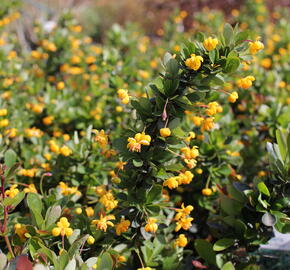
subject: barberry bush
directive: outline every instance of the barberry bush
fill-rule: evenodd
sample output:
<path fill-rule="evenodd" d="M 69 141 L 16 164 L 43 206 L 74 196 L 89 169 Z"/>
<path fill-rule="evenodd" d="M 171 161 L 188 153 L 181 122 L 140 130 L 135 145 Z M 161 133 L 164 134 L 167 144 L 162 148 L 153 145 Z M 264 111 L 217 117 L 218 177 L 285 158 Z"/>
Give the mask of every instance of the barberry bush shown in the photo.
<path fill-rule="evenodd" d="M 231 24 L 226 23 L 222 13 L 201 11 L 195 15 L 195 31 L 183 32 L 182 21 L 188 16 L 185 11 L 177 12 L 158 33 L 158 38 L 149 38 L 136 26 L 123 27 L 114 24 L 100 45 L 84 33 L 72 14 L 64 13 L 55 21 L 33 22 L 33 35 L 22 40 L 12 26 L 21 19 L 18 1 L 5 1 L 0 8 L 0 81 L 1 89 L 0 112 L 1 145 L 0 234 L 0 269 L 100 269 L 166 270 L 183 269 L 261 269 L 254 253 L 272 238 L 274 230 L 283 233 L 289 232 L 289 164 L 290 160 L 289 107 L 289 40 L 284 11 L 274 11 L 273 18 L 283 18 L 263 29 L 267 9 L 262 1 L 255 1 L 247 16 L 236 10 L 232 11 Z"/>

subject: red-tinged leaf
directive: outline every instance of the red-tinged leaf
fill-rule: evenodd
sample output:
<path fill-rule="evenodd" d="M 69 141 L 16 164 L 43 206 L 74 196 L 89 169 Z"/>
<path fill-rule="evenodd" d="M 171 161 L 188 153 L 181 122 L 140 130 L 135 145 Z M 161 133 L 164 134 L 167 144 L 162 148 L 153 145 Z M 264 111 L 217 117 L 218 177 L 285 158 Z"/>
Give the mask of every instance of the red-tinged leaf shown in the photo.
<path fill-rule="evenodd" d="M 33 267 L 31 262 L 28 258 L 28 256 L 24 255 L 22 255 L 17 257 L 16 270 L 33 270 Z"/>
<path fill-rule="evenodd" d="M 193 266 L 199 269 L 207 269 L 208 267 L 204 265 L 200 262 L 196 260 L 192 260 L 192 262 Z"/>

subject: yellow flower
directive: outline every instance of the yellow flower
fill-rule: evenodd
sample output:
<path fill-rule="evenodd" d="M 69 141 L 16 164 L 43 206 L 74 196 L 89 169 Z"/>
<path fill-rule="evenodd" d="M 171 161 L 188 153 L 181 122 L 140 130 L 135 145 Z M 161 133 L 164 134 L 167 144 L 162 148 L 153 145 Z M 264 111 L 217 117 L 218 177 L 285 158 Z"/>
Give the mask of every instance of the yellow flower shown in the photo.
<path fill-rule="evenodd" d="M 17 223 L 17 224 L 14 225 L 15 234 L 17 234 L 21 241 L 25 241 L 26 238 L 25 235 L 28 231 L 27 230 L 26 226 L 22 224 Z"/>
<path fill-rule="evenodd" d="M 8 135 L 8 138 L 14 138 L 17 134 L 17 129 L 15 128 L 9 128 L 11 129 L 7 129 L 4 133 L 7 137 Z"/>
<path fill-rule="evenodd" d="M 67 219 L 66 217 L 62 217 L 62 219 L 61 217 L 58 223 L 57 221 L 57 226 L 52 229 L 52 235 L 55 236 L 60 236 L 58 235 L 64 236 L 66 235 L 67 237 L 71 236 L 73 232 L 72 228 L 70 228 L 70 224 Z"/>
<path fill-rule="evenodd" d="M 123 104 L 128 104 L 130 99 L 128 94 L 128 90 L 123 89 L 119 89 L 117 92 L 119 98 Z"/>
<path fill-rule="evenodd" d="M 85 210 L 86 213 L 88 217 L 92 217 L 94 214 L 94 209 L 91 207 L 87 207 Z"/>
<path fill-rule="evenodd" d="M 212 195 L 212 190 L 209 188 L 204 188 L 203 190 L 202 188 L 202 193 L 204 196 L 208 196 Z"/>
<path fill-rule="evenodd" d="M 131 224 L 129 220 L 125 220 L 123 217 L 120 222 L 120 224 L 119 222 L 116 226 L 116 233 L 118 236 L 122 234 L 120 233 L 126 232 L 128 229 L 130 225 Z"/>
<path fill-rule="evenodd" d="M 192 226 L 191 221 L 194 219 L 190 217 L 182 217 L 177 221 L 175 230 L 176 232 L 180 230 L 181 228 L 185 230 L 187 230 Z"/>
<path fill-rule="evenodd" d="M 252 82 L 255 81 L 255 77 L 252 76 L 248 76 L 244 78 L 238 80 L 237 83 L 238 87 L 245 89 L 247 89 L 252 86 Z"/>
<path fill-rule="evenodd" d="M 189 132 L 189 136 L 185 138 L 185 140 L 187 143 L 191 143 L 189 142 L 196 137 L 196 134 L 193 132 Z"/>
<path fill-rule="evenodd" d="M 117 207 L 118 203 L 117 199 L 116 201 L 111 191 L 109 191 L 103 195 L 100 199 L 101 200 L 99 200 L 101 204 L 105 206 L 107 211 L 111 210 Z"/>
<path fill-rule="evenodd" d="M 72 154 L 72 150 L 67 146 L 62 146 L 59 150 L 60 154 L 66 157 Z"/>
<path fill-rule="evenodd" d="M 200 126 L 204 120 L 204 118 L 198 116 L 195 116 L 191 117 L 191 119 L 196 126 Z"/>
<path fill-rule="evenodd" d="M 237 92 L 235 91 L 231 93 L 228 98 L 228 101 L 232 103 L 235 103 L 238 98 L 239 97 Z"/>
<path fill-rule="evenodd" d="M 93 131 L 95 134 L 96 135 L 94 139 L 96 140 L 94 141 L 97 141 L 102 149 L 106 148 L 106 147 L 108 143 L 108 136 L 105 132 L 104 130 L 99 131 L 97 130 L 93 130 Z"/>
<path fill-rule="evenodd" d="M 176 176 L 174 177 L 172 177 L 168 178 L 165 182 L 164 180 L 163 186 L 168 186 L 169 189 L 172 189 L 178 187 L 179 183 L 178 181 L 178 177 Z"/>
<path fill-rule="evenodd" d="M 145 226 L 145 230 L 146 232 L 150 232 L 155 233 L 157 231 L 158 227 L 157 223 L 156 225 L 157 220 L 158 219 L 154 218 L 151 217 L 147 219 L 147 224 Z"/>
<path fill-rule="evenodd" d="M 61 181 L 57 187 L 60 189 L 62 195 L 66 195 L 65 196 L 73 194 L 81 195 L 80 190 L 79 192 L 77 187 L 69 187 L 68 185 Z"/>
<path fill-rule="evenodd" d="M 177 213 L 174 218 L 176 220 L 178 220 L 182 218 L 183 217 L 187 217 L 185 216 L 189 215 L 194 208 L 192 205 L 189 205 L 185 207 L 184 204 L 185 203 L 182 203 L 181 208 L 182 209 L 175 209 L 175 210 Z"/>
<path fill-rule="evenodd" d="M 9 125 L 9 120 L 7 119 L 2 119 L 4 120 L 0 120 L 0 128 L 5 127 Z"/>
<path fill-rule="evenodd" d="M 200 56 L 196 56 L 195 54 L 191 54 L 191 57 L 187 59 L 186 58 L 185 65 L 191 69 L 194 69 L 192 70 L 196 71 L 201 67 L 201 63 L 204 61 L 202 57 Z"/>
<path fill-rule="evenodd" d="M 61 82 L 58 82 L 56 86 L 57 90 L 63 90 L 65 86 L 64 82 L 63 81 L 59 81 Z"/>
<path fill-rule="evenodd" d="M 54 119 L 54 117 L 52 116 L 48 116 L 44 118 L 43 119 L 43 123 L 46 125 L 51 125 Z"/>
<path fill-rule="evenodd" d="M 34 184 L 29 184 L 27 188 L 24 188 L 24 192 L 27 193 L 37 193 L 37 192 L 36 188 Z"/>
<path fill-rule="evenodd" d="M 97 225 L 97 227 L 98 229 L 103 231 L 106 232 L 108 227 L 109 226 L 113 227 L 115 225 L 109 220 L 115 220 L 115 216 L 113 215 L 104 216 L 102 213 L 100 216 L 100 219 L 96 220 L 94 220 L 93 219 L 92 224 Z"/>
<path fill-rule="evenodd" d="M 78 215 L 82 214 L 82 208 L 79 207 L 75 209 L 75 213 Z"/>
<path fill-rule="evenodd" d="M 264 49 L 264 44 L 261 42 L 257 40 L 253 42 L 249 42 L 250 52 L 251 54 L 255 54 L 259 51 L 263 49 Z"/>
<path fill-rule="evenodd" d="M 181 148 L 181 152 L 183 153 L 183 158 L 186 159 L 194 159 L 199 156 L 199 153 L 198 146 L 194 146 L 191 148 L 189 147 L 185 147 Z"/>
<path fill-rule="evenodd" d="M 102 185 L 95 187 L 94 190 L 95 191 L 97 195 L 101 196 L 105 194 L 106 193 L 106 189 L 105 185 Z"/>
<path fill-rule="evenodd" d="M 203 172 L 204 171 L 200 168 L 197 168 L 196 171 L 197 174 L 202 174 Z"/>
<path fill-rule="evenodd" d="M 187 245 L 188 241 L 185 235 L 184 234 L 180 234 L 179 236 L 175 241 L 174 246 L 185 247 Z"/>
<path fill-rule="evenodd" d="M 17 188 L 18 186 L 19 185 L 15 184 L 11 186 L 10 189 L 5 191 L 5 195 L 11 198 L 13 198 L 19 193 L 19 189 Z"/>
<path fill-rule="evenodd" d="M 94 244 L 95 240 L 95 238 L 94 237 L 90 235 L 87 240 L 87 243 L 90 245 Z"/>
<path fill-rule="evenodd" d="M 214 126 L 214 118 L 210 117 L 211 118 L 205 118 L 202 124 L 201 130 L 202 132 L 206 130 L 207 131 L 211 130 Z"/>
<path fill-rule="evenodd" d="M 58 145 L 57 145 L 55 141 L 51 140 L 49 142 L 50 150 L 55 153 L 59 153 L 60 149 Z"/>
<path fill-rule="evenodd" d="M 206 39 L 205 39 L 203 43 L 204 46 L 207 51 L 211 51 L 214 50 L 219 42 L 217 38 L 214 38 L 210 37 Z"/>
<path fill-rule="evenodd" d="M 171 130 L 168 128 L 161 128 L 160 131 L 160 136 L 165 138 L 166 137 L 170 136 L 171 134 Z"/>
<path fill-rule="evenodd" d="M 6 116 L 8 112 L 7 109 L 0 109 L 0 116 Z"/>
<path fill-rule="evenodd" d="M 212 116 L 219 112 L 222 112 L 222 107 L 216 102 L 210 102 L 207 106 L 209 107 L 206 109 L 206 113 L 208 116 Z"/>
<path fill-rule="evenodd" d="M 123 256 L 118 256 L 117 259 L 118 262 L 121 263 L 126 262 L 126 258 Z"/>
<path fill-rule="evenodd" d="M 136 269 L 138 270 L 155 270 L 153 268 L 149 267 L 143 267 L 141 268 Z"/>
<path fill-rule="evenodd" d="M 269 58 L 264 58 L 261 62 L 261 66 L 265 68 L 265 69 L 269 69 L 270 68 L 272 64 L 272 60 Z"/>
<path fill-rule="evenodd" d="M 141 133 L 137 133 L 134 138 L 130 137 L 128 138 L 128 142 L 127 147 L 130 151 L 135 152 L 140 152 L 141 150 L 141 145 L 149 146 L 151 141 L 151 137 L 143 132 Z"/>
<path fill-rule="evenodd" d="M 148 79 L 149 77 L 149 73 L 147 71 L 143 70 L 138 70 L 138 75 L 143 79 Z"/>
<path fill-rule="evenodd" d="M 179 185 L 184 184 L 189 184 L 192 180 L 194 176 L 190 171 L 185 171 L 184 173 L 180 173 L 178 176 L 178 181 Z"/>

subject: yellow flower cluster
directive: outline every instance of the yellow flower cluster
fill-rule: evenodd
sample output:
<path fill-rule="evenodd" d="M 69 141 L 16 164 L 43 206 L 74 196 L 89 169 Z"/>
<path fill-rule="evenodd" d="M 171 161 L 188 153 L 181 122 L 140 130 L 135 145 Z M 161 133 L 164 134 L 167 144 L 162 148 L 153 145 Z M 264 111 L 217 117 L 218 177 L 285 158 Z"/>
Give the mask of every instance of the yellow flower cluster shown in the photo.
<path fill-rule="evenodd" d="M 205 39 L 203 43 L 204 46 L 207 51 L 211 51 L 215 49 L 219 42 L 217 38 L 214 38 L 210 37 L 206 39 Z"/>
<path fill-rule="evenodd" d="M 79 189 L 76 187 L 70 187 L 65 183 L 61 181 L 57 187 L 61 190 L 61 194 L 65 196 L 73 194 L 80 195 L 81 195 L 81 192 L 77 190 Z"/>
<path fill-rule="evenodd" d="M 72 154 L 72 150 L 67 146 L 65 145 L 61 147 L 60 148 L 54 140 L 50 140 L 49 142 L 50 150 L 55 153 L 58 154 L 60 154 L 66 157 L 71 155 Z"/>
<path fill-rule="evenodd" d="M 252 86 L 252 82 L 255 81 L 255 77 L 253 76 L 248 76 L 244 78 L 238 80 L 237 83 L 238 87 L 245 89 L 247 89 Z"/>
<path fill-rule="evenodd" d="M 238 98 L 239 97 L 237 92 L 235 91 L 231 93 L 228 98 L 228 101 L 232 103 L 235 103 Z"/>
<path fill-rule="evenodd" d="M 219 105 L 218 102 L 211 102 L 206 106 L 208 106 L 206 110 L 206 114 L 209 116 L 212 116 L 218 113 L 222 112 L 223 108 L 222 110 L 222 106 Z"/>
<path fill-rule="evenodd" d="M 24 130 L 26 134 L 29 138 L 35 137 L 38 138 L 42 137 L 44 133 L 39 129 L 35 127 L 31 127 L 33 128 L 28 128 Z"/>
<path fill-rule="evenodd" d="M 57 226 L 52 229 L 52 234 L 53 236 L 57 236 L 61 235 L 62 237 L 65 236 L 69 237 L 70 236 L 73 234 L 73 230 L 74 229 L 70 228 L 70 224 L 67 219 L 66 217 L 62 217 L 58 223 L 57 221 Z"/>
<path fill-rule="evenodd" d="M 18 185 L 17 184 L 13 184 L 10 188 L 10 189 L 5 191 L 5 195 L 11 198 L 13 198 L 20 192 L 18 188 L 17 189 Z"/>
<path fill-rule="evenodd" d="M 109 191 L 103 195 L 102 196 L 99 201 L 100 201 L 101 204 L 105 207 L 107 211 L 111 210 L 117 207 L 118 203 L 118 202 L 113 195 L 111 191 Z"/>
<path fill-rule="evenodd" d="M 186 58 L 185 64 L 186 66 L 195 71 L 196 71 L 201 67 L 201 63 L 204 61 L 202 57 L 200 56 L 194 55 L 196 54 L 191 54 L 191 57 L 187 59 Z"/>
<path fill-rule="evenodd" d="M 185 147 L 181 148 L 182 156 L 182 157 L 184 161 L 190 169 L 194 168 L 195 167 L 197 162 L 196 159 L 199 155 L 198 147 L 196 146 L 191 147 L 193 148 L 187 147 Z"/>
<path fill-rule="evenodd" d="M 176 224 L 175 232 L 179 231 L 182 227 L 182 229 L 187 230 L 191 227 L 191 220 L 192 222 L 193 218 L 189 217 L 190 214 L 193 209 L 194 209 L 193 206 L 189 205 L 185 207 L 184 208 L 184 204 L 182 202 L 181 209 L 177 209 L 175 210 L 177 213 L 174 218 L 174 219 L 177 223 Z"/>
<path fill-rule="evenodd" d="M 20 17 L 20 13 L 19 12 L 15 12 L 10 14 L 9 15 L 4 17 L 0 19 L 0 27 L 4 26 L 9 24 Z"/>
<path fill-rule="evenodd" d="M 194 176 L 190 171 L 185 171 L 183 174 L 182 172 L 177 176 L 171 177 L 164 181 L 163 186 L 168 186 L 169 189 L 172 189 L 177 187 L 182 184 L 189 184 L 192 180 Z"/>
<path fill-rule="evenodd" d="M 37 172 L 37 168 L 34 168 L 30 169 L 21 169 L 18 174 L 22 176 L 30 177 L 31 178 L 35 177 L 35 176 Z"/>
<path fill-rule="evenodd" d="M 130 100 L 130 98 L 128 94 L 128 90 L 123 89 L 119 89 L 117 92 L 119 98 L 123 104 L 128 104 Z"/>
<path fill-rule="evenodd" d="M 145 132 L 141 132 L 143 133 L 137 133 L 134 138 L 130 137 L 128 138 L 128 142 L 127 147 L 130 151 L 135 152 L 140 152 L 141 150 L 141 145 L 149 146 L 151 141 L 151 137 L 150 136 L 145 134 Z"/>

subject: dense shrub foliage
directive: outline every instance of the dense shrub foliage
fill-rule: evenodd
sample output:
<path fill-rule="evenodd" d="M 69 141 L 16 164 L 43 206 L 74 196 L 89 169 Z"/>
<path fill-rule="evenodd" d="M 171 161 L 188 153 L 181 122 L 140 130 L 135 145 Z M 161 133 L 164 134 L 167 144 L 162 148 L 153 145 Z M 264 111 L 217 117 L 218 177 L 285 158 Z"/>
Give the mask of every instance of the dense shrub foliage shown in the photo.
<path fill-rule="evenodd" d="M 289 133 L 290 97 L 289 57 L 290 49 L 289 25 L 286 10 L 277 10 L 270 16 L 263 1 L 248 1 L 241 11 L 233 10 L 228 24 L 221 12 L 204 10 L 195 15 L 193 30 L 183 33 L 182 22 L 187 15 L 186 11 L 177 12 L 153 38 L 143 35 L 141 29 L 133 25 L 123 28 L 117 25 L 108 30 L 102 44 L 97 44 L 92 37 L 87 36 L 71 14 L 65 13 L 56 21 L 35 21 L 31 36 L 23 40 L 13 28 L 14 21 L 22 22 L 17 1 L 5 1 L 0 8 L 0 77 L 1 95 L 0 102 L 1 156 L 0 175 L 1 179 L 0 218 L 0 269 L 54 269 L 58 270 L 91 269 L 173 270 L 178 269 L 260 269 L 253 252 L 272 238 L 274 229 L 282 233 L 290 232 L 289 201 L 289 165 L 290 137 Z"/>

